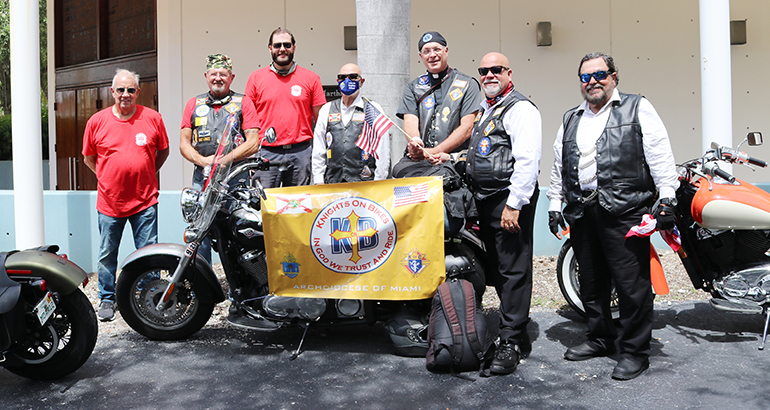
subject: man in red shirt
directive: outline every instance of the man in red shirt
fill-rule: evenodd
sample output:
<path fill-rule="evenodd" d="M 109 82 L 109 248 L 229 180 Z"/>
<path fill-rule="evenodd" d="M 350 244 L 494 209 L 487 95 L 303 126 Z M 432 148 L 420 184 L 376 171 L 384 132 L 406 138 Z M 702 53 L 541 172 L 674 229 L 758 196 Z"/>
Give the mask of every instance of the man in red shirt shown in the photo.
<path fill-rule="evenodd" d="M 209 88 L 209 92 L 192 97 L 186 104 L 181 123 L 180 142 L 180 151 L 183 157 L 196 165 L 193 175 L 192 188 L 202 190 L 204 181 L 203 168 L 212 164 L 213 159 L 228 118 L 232 114 L 237 115 L 237 124 L 231 134 L 236 146 L 233 150 L 234 162 L 240 161 L 254 154 L 258 148 L 258 134 L 259 128 L 256 111 L 250 99 L 245 99 L 243 95 L 229 89 L 235 76 L 232 72 L 232 60 L 224 54 L 212 54 L 207 57 L 207 70 L 204 75 Z M 208 237 L 197 251 L 211 264 L 211 250 L 210 241 Z"/>
<path fill-rule="evenodd" d="M 118 69 L 112 83 L 111 90 L 115 104 L 94 114 L 87 123 L 84 135 L 83 148 L 84 162 L 96 174 L 98 181 L 97 212 L 101 239 L 98 266 L 100 307 L 99 318 L 102 322 L 114 319 L 115 305 L 115 278 L 119 246 L 126 220 L 131 223 L 136 249 L 157 242 L 157 221 L 158 185 L 156 175 L 169 154 L 168 137 L 160 114 L 153 110 L 136 104 L 139 93 L 139 75 L 126 70 Z"/>
<path fill-rule="evenodd" d="M 311 180 L 311 164 L 313 124 L 321 107 L 326 101 L 319 76 L 313 72 L 298 66 L 294 61 L 295 41 L 293 34 L 287 30 L 279 27 L 271 33 L 268 46 L 273 62 L 270 66 L 254 71 L 249 77 L 245 92 L 246 97 L 252 100 L 257 111 L 261 127 L 260 136 L 264 138 L 264 131 L 269 128 L 274 128 L 278 138 L 274 143 L 263 143 L 263 156 L 270 161 L 282 161 L 286 163 L 286 171 L 281 171 L 275 168 L 267 171 L 259 171 L 256 176 L 265 187 L 308 185 Z"/>

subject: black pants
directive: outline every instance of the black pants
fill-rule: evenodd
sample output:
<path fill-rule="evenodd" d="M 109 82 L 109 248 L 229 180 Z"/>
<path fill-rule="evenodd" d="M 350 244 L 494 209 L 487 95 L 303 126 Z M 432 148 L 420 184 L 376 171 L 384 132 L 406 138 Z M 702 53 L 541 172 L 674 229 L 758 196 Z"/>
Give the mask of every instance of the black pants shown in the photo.
<path fill-rule="evenodd" d="M 610 294 L 613 281 L 617 292 L 620 314 L 621 333 L 619 344 L 621 354 L 643 358 L 649 356 L 653 319 L 653 297 L 650 278 L 650 237 L 632 237 L 625 239 L 625 235 L 631 227 L 640 224 L 646 209 L 639 209 L 616 217 L 599 205 L 598 200 L 594 199 L 585 204 L 583 217 L 571 222 L 571 241 L 579 266 L 581 299 L 586 311 L 588 320 L 588 340 L 603 347 L 611 347 L 619 336 L 611 317 L 610 304 Z"/>
<path fill-rule="evenodd" d="M 533 225 L 536 205 L 539 195 L 539 190 L 536 186 L 529 204 L 523 207 L 520 212 L 518 222 L 521 229 L 516 235 L 501 228 L 501 217 L 509 194 L 508 189 L 485 199 L 476 201 L 480 223 L 480 233 L 485 245 L 488 258 L 487 269 L 488 278 L 491 278 L 500 300 L 500 340 L 508 340 L 516 344 L 529 340 L 526 335 L 526 327 L 528 323 L 532 292 Z"/>

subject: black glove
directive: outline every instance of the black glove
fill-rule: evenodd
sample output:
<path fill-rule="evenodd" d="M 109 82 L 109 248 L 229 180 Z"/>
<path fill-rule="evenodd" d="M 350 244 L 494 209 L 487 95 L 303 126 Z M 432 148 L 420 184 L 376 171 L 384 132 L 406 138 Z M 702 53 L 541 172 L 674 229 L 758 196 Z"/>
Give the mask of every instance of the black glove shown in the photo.
<path fill-rule="evenodd" d="M 659 203 L 654 212 L 653 217 L 658 222 L 656 226 L 658 230 L 666 230 L 673 229 L 675 225 L 675 218 L 674 207 L 667 203 Z"/>
<path fill-rule="evenodd" d="M 549 226 L 550 230 L 554 235 L 558 234 L 560 225 L 562 229 L 566 229 L 566 224 L 564 220 L 561 212 L 557 211 L 549 211 Z"/>

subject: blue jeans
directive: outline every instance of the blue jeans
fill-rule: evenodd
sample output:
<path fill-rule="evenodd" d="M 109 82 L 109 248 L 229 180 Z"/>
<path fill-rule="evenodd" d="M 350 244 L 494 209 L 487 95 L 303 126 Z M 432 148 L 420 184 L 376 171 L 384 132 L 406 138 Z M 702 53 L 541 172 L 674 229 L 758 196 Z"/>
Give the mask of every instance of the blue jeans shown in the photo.
<path fill-rule="evenodd" d="M 115 287 L 118 251 L 126 221 L 130 222 L 134 239 L 134 246 L 138 249 L 148 245 L 157 243 L 158 228 L 157 221 L 157 204 L 130 216 L 121 218 L 110 217 L 97 211 L 100 236 L 100 247 L 98 264 L 99 298 L 103 300 L 115 301 Z"/>
<path fill-rule="evenodd" d="M 212 264 L 211 247 L 211 240 L 208 235 L 201 244 L 197 251 L 197 253 L 203 257 L 208 263 L 210 265 Z M 202 192 L 205 179 L 201 167 L 196 165 L 193 176 L 192 184 L 192 188 Z"/>

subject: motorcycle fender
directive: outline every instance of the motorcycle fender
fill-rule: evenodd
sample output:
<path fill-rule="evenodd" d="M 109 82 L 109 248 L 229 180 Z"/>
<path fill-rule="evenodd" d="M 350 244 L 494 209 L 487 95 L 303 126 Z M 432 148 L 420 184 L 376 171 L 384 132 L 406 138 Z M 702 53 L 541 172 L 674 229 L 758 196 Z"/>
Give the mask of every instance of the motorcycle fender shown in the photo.
<path fill-rule="evenodd" d="M 5 267 L 9 275 L 23 277 L 27 276 L 32 277 L 39 277 L 45 280 L 48 288 L 63 295 L 68 295 L 78 288 L 78 286 L 84 282 L 87 277 L 86 272 L 73 262 L 59 255 L 41 250 L 27 250 L 13 253 L 7 257 Z"/>
<path fill-rule="evenodd" d="M 202 256 L 196 254 L 195 266 L 190 265 L 185 273 L 186 277 L 191 280 L 197 298 L 206 303 L 218 303 L 225 300 L 225 296 L 221 286 L 212 268 Z M 121 269 L 140 269 L 150 265 L 159 258 L 172 258 L 176 264 L 184 255 L 186 247 L 183 245 L 171 243 L 161 243 L 146 246 L 131 253 L 121 264 Z"/>

